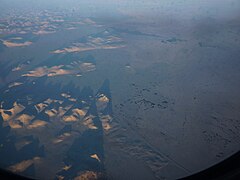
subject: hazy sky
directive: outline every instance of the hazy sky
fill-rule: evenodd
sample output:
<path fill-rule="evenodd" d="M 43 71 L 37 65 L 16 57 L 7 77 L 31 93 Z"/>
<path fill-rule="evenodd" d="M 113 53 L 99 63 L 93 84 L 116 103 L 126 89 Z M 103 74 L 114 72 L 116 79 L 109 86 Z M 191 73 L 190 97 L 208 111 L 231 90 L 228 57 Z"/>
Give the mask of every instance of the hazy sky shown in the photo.
<path fill-rule="evenodd" d="M 115 12 L 135 13 L 138 14 L 143 13 L 150 14 L 154 14 L 155 16 L 168 15 L 185 18 L 194 16 L 203 17 L 210 16 L 214 18 L 227 18 L 240 17 L 240 0 L 200 0 L 202 1 L 195 0 L 0 0 L 0 11 L 16 8 L 17 9 L 30 9 L 63 8 L 65 9 L 76 8 L 81 11 L 90 13 L 94 15 L 104 14 L 111 15 Z"/>

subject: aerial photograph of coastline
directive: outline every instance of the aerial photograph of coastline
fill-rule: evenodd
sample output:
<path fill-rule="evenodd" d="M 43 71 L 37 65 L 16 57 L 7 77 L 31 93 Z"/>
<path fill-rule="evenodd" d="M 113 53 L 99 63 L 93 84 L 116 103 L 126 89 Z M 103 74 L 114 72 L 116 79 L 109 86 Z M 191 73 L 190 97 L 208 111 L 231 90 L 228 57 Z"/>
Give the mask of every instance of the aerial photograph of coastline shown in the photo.
<path fill-rule="evenodd" d="M 0 169 L 7 173 L 11 173 L 23 178 L 50 180 L 92 180 L 96 179 L 125 180 L 168 180 L 188 177 L 220 163 L 240 151 L 240 0 L 141 0 L 0 0 Z"/>

